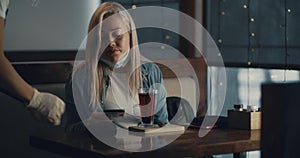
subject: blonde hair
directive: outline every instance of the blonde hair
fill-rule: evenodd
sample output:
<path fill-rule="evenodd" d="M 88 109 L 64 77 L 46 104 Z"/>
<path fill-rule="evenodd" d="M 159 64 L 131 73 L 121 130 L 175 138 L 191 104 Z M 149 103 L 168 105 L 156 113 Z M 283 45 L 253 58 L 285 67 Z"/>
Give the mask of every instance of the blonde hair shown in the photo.
<path fill-rule="evenodd" d="M 121 18 L 123 23 L 128 27 L 130 34 L 130 45 L 131 51 L 129 51 L 130 61 L 129 66 L 132 73 L 129 79 L 129 83 L 130 91 L 131 96 L 136 97 L 138 88 L 142 83 L 141 79 L 140 60 L 140 52 L 139 52 L 137 35 L 134 23 L 131 16 L 128 12 L 123 6 L 118 3 L 114 2 L 105 2 L 100 5 L 94 13 L 90 21 L 88 30 L 89 34 L 87 39 L 86 52 L 86 57 L 88 69 L 89 91 L 91 98 L 90 105 L 99 105 L 100 101 L 101 96 L 105 95 L 106 83 L 105 71 L 108 69 L 108 66 L 99 61 L 100 55 L 99 51 L 101 48 L 101 35 L 102 23 L 104 19 L 112 15 L 117 15 Z M 93 33 L 95 29 L 96 29 L 96 33 Z"/>

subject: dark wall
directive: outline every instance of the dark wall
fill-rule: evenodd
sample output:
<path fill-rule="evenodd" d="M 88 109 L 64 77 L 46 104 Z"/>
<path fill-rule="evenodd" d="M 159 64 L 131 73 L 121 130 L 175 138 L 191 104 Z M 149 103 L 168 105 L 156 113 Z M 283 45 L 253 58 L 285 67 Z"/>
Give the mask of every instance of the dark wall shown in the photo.
<path fill-rule="evenodd" d="M 0 157 L 12 157 L 10 158 L 19 157 L 32 157 L 55 158 L 62 158 L 62 156 L 52 153 L 40 150 L 30 146 L 29 143 L 29 136 L 39 134 L 52 134 L 54 135 L 61 134 L 64 130 L 65 117 L 63 117 L 63 124 L 60 126 L 55 126 L 48 124 L 38 122 L 34 120 L 30 113 L 25 107 L 22 103 L 0 92 L 0 104 L 1 108 L 0 113 L 0 122 L 1 126 L 0 139 L 1 139 L 0 146 Z M 57 95 L 63 99 L 64 97 L 64 84 L 62 83 L 60 84 L 50 84 L 36 85 L 35 87 L 42 91 L 46 91 L 51 92 Z"/>
<path fill-rule="evenodd" d="M 248 0 L 206 0 L 206 27 L 209 31 L 221 50 L 225 63 L 237 64 L 247 66 L 266 66 L 270 65 L 274 67 L 285 68 L 300 68 L 300 42 L 298 39 L 300 32 L 297 27 L 300 23 L 298 19 L 300 15 L 300 1 L 278 0 L 262 0 L 256 1 Z"/>
<path fill-rule="evenodd" d="M 294 83 L 276 83 L 264 84 L 262 87 L 262 128 L 262 157 L 265 158 L 277 157 L 284 158 L 293 158 L 300 157 L 299 149 L 298 145 L 300 140 L 299 136 L 300 130 L 299 124 L 300 124 L 299 114 L 300 108 L 299 104 L 300 82 Z"/>

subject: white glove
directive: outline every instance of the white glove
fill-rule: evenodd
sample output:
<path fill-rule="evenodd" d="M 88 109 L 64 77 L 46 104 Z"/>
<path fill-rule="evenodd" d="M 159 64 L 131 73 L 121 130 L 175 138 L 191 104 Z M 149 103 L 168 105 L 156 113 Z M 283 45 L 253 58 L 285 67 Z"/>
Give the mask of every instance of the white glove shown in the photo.
<path fill-rule="evenodd" d="M 33 98 L 32 98 L 27 106 L 28 108 L 32 108 L 34 113 L 33 114 L 36 120 L 42 120 L 40 121 L 47 119 L 49 122 L 54 124 L 55 125 L 60 125 L 61 120 L 61 116 L 64 112 L 65 108 L 65 104 L 61 99 L 54 95 L 49 93 L 41 92 L 40 92 L 36 89 L 34 89 L 34 93 Z"/>
<path fill-rule="evenodd" d="M 7 8 L 8 10 L 9 0 L 0 0 L 0 18 L 1 16 L 4 20 L 5 19 Z"/>

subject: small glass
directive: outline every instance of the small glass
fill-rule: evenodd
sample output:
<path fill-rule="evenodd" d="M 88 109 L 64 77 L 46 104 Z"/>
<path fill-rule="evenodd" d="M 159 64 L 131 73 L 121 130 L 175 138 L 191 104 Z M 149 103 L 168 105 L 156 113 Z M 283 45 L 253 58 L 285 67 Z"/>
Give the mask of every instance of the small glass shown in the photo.
<path fill-rule="evenodd" d="M 158 91 L 157 89 L 151 89 L 143 88 L 139 88 L 138 91 L 139 99 L 139 103 L 141 118 L 141 125 L 140 123 L 139 127 L 147 128 L 151 128 L 155 127 L 154 122 L 154 112 L 156 100 L 156 98 Z"/>

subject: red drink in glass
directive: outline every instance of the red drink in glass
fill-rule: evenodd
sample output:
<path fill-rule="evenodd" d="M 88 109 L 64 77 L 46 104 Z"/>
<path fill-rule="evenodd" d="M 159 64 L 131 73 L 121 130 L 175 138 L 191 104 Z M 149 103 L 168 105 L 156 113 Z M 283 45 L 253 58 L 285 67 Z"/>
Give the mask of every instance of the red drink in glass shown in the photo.
<path fill-rule="evenodd" d="M 156 91 L 149 91 L 144 89 L 144 90 L 139 91 L 139 102 L 141 116 L 141 120 L 142 122 L 141 127 L 153 127 L 154 125 L 154 115 L 155 99 Z"/>

